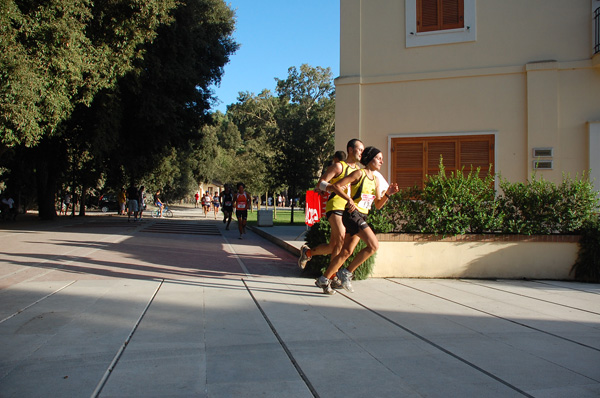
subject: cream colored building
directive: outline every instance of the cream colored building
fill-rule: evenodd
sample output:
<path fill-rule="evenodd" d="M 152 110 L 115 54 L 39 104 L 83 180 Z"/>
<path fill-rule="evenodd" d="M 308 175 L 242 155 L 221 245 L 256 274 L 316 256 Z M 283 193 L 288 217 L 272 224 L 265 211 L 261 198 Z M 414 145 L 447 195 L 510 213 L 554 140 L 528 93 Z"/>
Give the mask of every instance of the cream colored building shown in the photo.
<path fill-rule="evenodd" d="M 599 0 L 341 0 L 341 34 L 340 75 L 336 80 L 336 149 L 343 149 L 348 140 L 355 137 L 381 149 L 385 155 L 383 175 L 406 186 L 421 182 L 425 174 L 436 172 L 441 153 L 448 170 L 473 164 L 486 170 L 490 162 L 494 171 L 511 181 L 525 181 L 533 172 L 558 183 L 564 172 L 574 176 L 590 169 L 597 180 L 596 188 L 600 189 L 600 58 L 597 27 Z M 435 15 L 437 5 L 442 11 Z"/>

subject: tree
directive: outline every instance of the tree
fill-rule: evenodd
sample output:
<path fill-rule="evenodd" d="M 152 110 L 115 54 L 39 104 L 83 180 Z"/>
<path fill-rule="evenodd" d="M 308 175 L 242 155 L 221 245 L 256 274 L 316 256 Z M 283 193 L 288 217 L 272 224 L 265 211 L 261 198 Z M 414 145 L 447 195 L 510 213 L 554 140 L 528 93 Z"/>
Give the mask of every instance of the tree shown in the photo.
<path fill-rule="evenodd" d="M 233 11 L 221 0 L 184 0 L 174 14 L 175 23 L 160 28 L 156 40 L 146 47 L 144 59 L 138 63 L 137 73 L 130 73 L 119 84 L 123 113 L 120 126 L 119 147 L 110 157 L 122 165 L 131 179 L 139 180 L 155 170 L 155 165 L 159 164 L 165 156 L 170 156 L 172 150 L 181 150 L 189 154 L 202 147 L 203 125 L 210 122 L 209 110 L 212 102 L 211 85 L 219 83 L 225 65 L 238 47 L 232 37 L 234 26 Z"/>
<path fill-rule="evenodd" d="M 89 105 L 99 90 L 113 86 L 118 78 L 133 68 L 133 60 L 142 55 L 140 45 L 153 39 L 158 26 L 170 20 L 169 12 L 176 4 L 176 0 L 146 0 L 135 2 L 124 0 L 104 2 L 57 0 L 38 1 L 28 0 L 4 0 L 0 6 L 0 96 L 4 99 L 0 104 L 0 133 L 2 137 L 3 150 L 16 145 L 35 146 L 43 136 L 55 133 L 59 124 L 68 118 L 77 104 Z"/>
<path fill-rule="evenodd" d="M 78 172 L 75 185 L 85 188 L 102 173 L 104 178 L 117 186 L 147 180 L 174 185 L 187 184 L 191 177 L 190 162 L 178 162 L 192 142 L 201 139 L 201 126 L 205 123 L 212 99 L 211 85 L 219 82 L 224 65 L 238 46 L 231 37 L 234 25 L 233 12 L 222 0 L 190 0 L 177 2 L 177 9 L 171 9 L 176 2 L 159 0 L 92 2 L 82 0 L 76 4 L 87 12 L 81 26 L 81 40 L 89 44 L 80 55 L 88 67 L 75 70 L 79 74 L 66 82 L 62 90 L 54 94 L 47 90 L 40 98 L 61 98 L 60 107 L 65 112 L 51 111 L 59 116 L 56 120 L 40 119 L 28 129 L 16 129 L 13 122 L 3 123 L 5 145 L 32 145 L 40 143 L 36 164 L 38 172 L 38 202 L 41 218 L 55 217 L 54 196 L 58 185 L 73 176 L 63 173 L 73 165 Z M 53 10 L 47 22 L 38 21 L 40 25 L 62 22 L 61 0 L 50 0 L 28 9 L 13 7 L 33 25 L 37 15 L 47 8 Z M 58 107 L 57 103 L 33 103 L 26 98 L 15 99 L 25 109 L 32 107 L 40 114 Z M 13 108 L 0 106 L 0 113 L 7 120 L 25 117 L 5 111 Z M 54 50 L 51 43 L 38 42 L 40 52 Z M 2 87 L 10 92 L 16 79 L 11 75 Z M 157 29 L 160 21 L 175 21 Z M 60 66 L 61 58 L 51 59 Z M 36 69 L 24 64 L 23 70 Z M 0 62 L 9 63 L 9 59 L 2 58 Z M 20 135 L 9 135 L 16 130 Z M 55 165 L 57 159 L 64 163 Z"/>
<path fill-rule="evenodd" d="M 228 119 L 238 127 L 243 143 L 238 149 L 237 158 L 244 163 L 243 169 L 238 169 L 238 180 L 245 182 L 249 191 L 255 194 L 279 189 L 281 185 L 273 171 L 276 166 L 274 162 L 275 152 L 273 145 L 278 136 L 277 114 L 280 101 L 268 90 L 264 90 L 257 95 L 247 92 L 239 93 L 238 103 L 228 106 L 227 115 Z"/>

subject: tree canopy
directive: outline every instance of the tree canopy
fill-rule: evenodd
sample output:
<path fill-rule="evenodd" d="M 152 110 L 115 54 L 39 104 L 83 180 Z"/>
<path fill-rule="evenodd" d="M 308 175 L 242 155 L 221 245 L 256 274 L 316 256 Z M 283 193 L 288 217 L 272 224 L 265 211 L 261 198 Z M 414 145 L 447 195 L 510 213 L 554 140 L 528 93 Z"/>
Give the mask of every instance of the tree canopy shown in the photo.
<path fill-rule="evenodd" d="M 94 2 L 90 0 L 71 1 L 67 0 L 28 1 L 4 0 L 0 6 L 0 117 L 0 131 L 3 144 L 7 147 L 18 145 L 32 146 L 38 143 L 42 136 L 52 134 L 60 123 L 68 118 L 76 105 L 80 103 L 89 105 L 99 90 L 113 87 L 117 79 L 132 69 L 134 60 L 144 56 L 141 45 L 153 40 L 160 25 L 171 21 L 170 11 L 176 6 L 176 0 L 148 0 L 132 2 L 127 0 Z"/>

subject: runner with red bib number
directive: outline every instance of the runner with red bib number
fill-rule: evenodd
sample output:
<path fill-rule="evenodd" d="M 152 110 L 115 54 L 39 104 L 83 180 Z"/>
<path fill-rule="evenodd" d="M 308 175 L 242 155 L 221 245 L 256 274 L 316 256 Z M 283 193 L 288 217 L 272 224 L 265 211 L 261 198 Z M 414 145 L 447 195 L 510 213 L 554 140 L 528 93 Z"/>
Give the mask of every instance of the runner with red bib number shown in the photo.
<path fill-rule="evenodd" d="M 241 182 L 237 184 L 238 191 L 235 195 L 234 202 L 234 206 L 236 210 L 236 215 L 238 222 L 238 227 L 240 235 L 238 239 L 242 239 L 242 235 L 246 233 L 246 226 L 248 211 L 248 209 L 252 209 L 251 199 L 249 194 L 245 190 L 245 185 Z"/>

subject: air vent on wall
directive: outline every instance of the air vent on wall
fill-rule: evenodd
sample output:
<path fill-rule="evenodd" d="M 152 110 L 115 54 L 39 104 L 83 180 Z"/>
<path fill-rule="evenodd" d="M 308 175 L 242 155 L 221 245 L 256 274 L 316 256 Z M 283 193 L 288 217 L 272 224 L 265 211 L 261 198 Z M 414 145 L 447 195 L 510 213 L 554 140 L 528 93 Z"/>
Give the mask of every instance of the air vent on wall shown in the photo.
<path fill-rule="evenodd" d="M 553 168 L 553 161 L 551 160 L 534 160 L 533 163 L 533 169 L 536 170 L 552 170 Z"/>
<path fill-rule="evenodd" d="M 545 157 L 553 157 L 553 148 L 551 147 L 546 147 L 542 148 L 533 148 L 533 156 L 534 158 Z"/>

